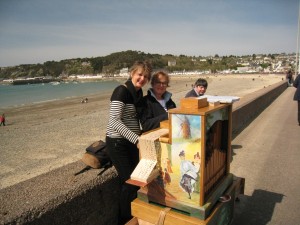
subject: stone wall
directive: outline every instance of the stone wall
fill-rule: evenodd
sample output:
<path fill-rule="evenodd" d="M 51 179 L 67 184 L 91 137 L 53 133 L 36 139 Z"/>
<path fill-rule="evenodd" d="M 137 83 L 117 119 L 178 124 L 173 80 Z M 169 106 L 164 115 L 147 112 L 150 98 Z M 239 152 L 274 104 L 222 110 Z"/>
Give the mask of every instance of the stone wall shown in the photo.
<path fill-rule="evenodd" d="M 237 102 L 233 104 L 232 123 L 232 140 L 247 126 L 266 108 L 288 87 L 285 80 L 250 94 L 242 98 Z"/>
<path fill-rule="evenodd" d="M 86 167 L 80 160 L 62 167 L 4 189 L 0 190 L 0 224 L 14 224 L 51 225 L 68 225 L 117 224 L 116 217 L 117 205 L 119 193 L 117 173 L 113 167 L 104 170 L 92 169 L 80 174 L 74 175 Z"/>

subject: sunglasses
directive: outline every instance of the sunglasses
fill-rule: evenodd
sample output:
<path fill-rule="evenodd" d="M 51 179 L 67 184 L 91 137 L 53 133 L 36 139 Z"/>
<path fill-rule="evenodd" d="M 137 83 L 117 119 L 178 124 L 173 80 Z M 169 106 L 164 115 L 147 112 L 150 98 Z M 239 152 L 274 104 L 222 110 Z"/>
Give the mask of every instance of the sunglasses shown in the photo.
<path fill-rule="evenodd" d="M 168 85 L 168 83 L 166 82 L 155 82 L 155 84 L 158 84 L 164 87 L 167 87 Z"/>

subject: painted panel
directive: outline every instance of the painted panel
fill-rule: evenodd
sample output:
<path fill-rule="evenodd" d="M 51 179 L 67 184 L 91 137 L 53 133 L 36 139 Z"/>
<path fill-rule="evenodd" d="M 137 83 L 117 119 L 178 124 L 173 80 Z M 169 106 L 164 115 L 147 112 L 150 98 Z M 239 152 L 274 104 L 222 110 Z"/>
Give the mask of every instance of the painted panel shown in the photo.
<path fill-rule="evenodd" d="M 162 144 L 161 159 L 161 165 L 163 173 L 163 183 L 164 189 L 178 201 L 187 203 L 192 205 L 199 206 L 200 192 L 200 185 L 201 140 L 201 116 L 195 115 L 171 114 L 172 118 L 172 145 L 166 144 Z"/>

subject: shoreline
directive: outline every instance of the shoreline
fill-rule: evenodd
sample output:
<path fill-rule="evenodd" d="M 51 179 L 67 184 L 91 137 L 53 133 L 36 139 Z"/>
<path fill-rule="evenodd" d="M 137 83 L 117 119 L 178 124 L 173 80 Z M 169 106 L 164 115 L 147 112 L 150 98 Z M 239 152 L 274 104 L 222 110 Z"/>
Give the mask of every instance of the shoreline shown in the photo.
<path fill-rule="evenodd" d="M 180 75 L 174 75 L 170 76 L 171 80 L 170 85 L 171 85 L 167 90 L 176 95 L 179 90 L 172 87 L 175 82 L 176 87 L 178 85 L 178 81 L 182 82 L 186 82 L 187 85 L 186 88 L 191 87 L 195 80 L 199 78 L 207 79 L 210 87 L 210 82 L 217 78 L 222 79 L 234 78 L 239 79 L 259 78 L 263 79 L 265 77 L 267 78 L 272 76 L 271 80 L 276 77 L 285 79 L 285 75 L 281 74 L 210 74 L 206 75 L 202 74 L 203 75 L 186 75 L 188 76 Z M 61 102 L 67 103 L 70 102 L 78 102 L 82 100 L 82 98 L 95 98 L 99 97 L 99 94 L 90 94 L 86 95 L 82 95 L 73 97 L 68 97 L 61 99 L 53 99 L 40 102 L 29 103 L 20 105 L 10 106 L 4 107 L 0 107 L 0 111 L 10 111 L 14 112 L 16 108 L 19 112 L 19 110 L 40 105 L 53 104 L 57 105 Z M 76 82 L 94 82 L 114 80 L 121 84 L 125 82 L 128 78 L 120 77 L 116 77 L 112 78 L 90 79 L 77 79 Z M 148 84 L 143 88 L 144 94 L 146 94 L 146 90 L 151 86 Z M 210 93 L 210 95 L 221 95 L 221 92 L 217 91 L 218 92 Z M 110 97 L 111 92 L 103 94 L 107 96 L 105 97 Z M 0 81 L 0 85 L 2 84 L 4 83 Z M 185 87 L 181 87 L 180 90 L 181 90 Z M 208 88 L 207 92 L 211 91 Z M 4 84 L 5 85 L 12 85 L 10 84 Z M 257 90 L 256 86 L 254 89 Z M 243 92 L 240 93 L 243 94 Z"/>
<path fill-rule="evenodd" d="M 0 127 L 1 140 L 0 179 L 0 189 L 4 188 L 73 162 L 81 159 L 86 147 L 100 139 L 105 140 L 105 134 L 109 111 L 109 99 L 113 90 L 106 92 L 100 96 L 96 94 L 85 96 L 89 99 L 88 103 L 81 103 L 82 96 L 49 102 L 39 103 L 31 105 L 11 108 L 4 112 L 6 115 L 6 127 Z M 178 105 L 180 100 L 190 88 L 197 78 L 202 78 L 207 79 L 208 83 L 207 95 L 227 95 L 242 97 L 268 86 L 279 82 L 285 79 L 285 75 L 255 75 L 207 75 L 182 77 L 172 76 L 168 91 L 172 93 L 172 99 Z M 143 90 L 145 95 L 149 86 L 148 84 Z"/>

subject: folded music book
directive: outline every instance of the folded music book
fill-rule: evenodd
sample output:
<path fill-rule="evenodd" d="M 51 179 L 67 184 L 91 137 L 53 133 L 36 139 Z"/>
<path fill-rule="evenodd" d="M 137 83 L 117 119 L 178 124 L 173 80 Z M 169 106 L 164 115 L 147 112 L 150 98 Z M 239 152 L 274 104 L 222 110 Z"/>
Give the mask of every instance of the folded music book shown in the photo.
<path fill-rule="evenodd" d="M 144 183 L 149 183 L 159 175 L 159 168 L 157 168 L 158 155 L 160 154 L 161 147 L 158 138 L 169 133 L 169 129 L 158 129 L 143 135 L 139 138 L 139 143 L 140 149 L 139 147 L 140 155 L 140 160 L 138 164 L 132 173 L 130 179 L 138 181 Z"/>

